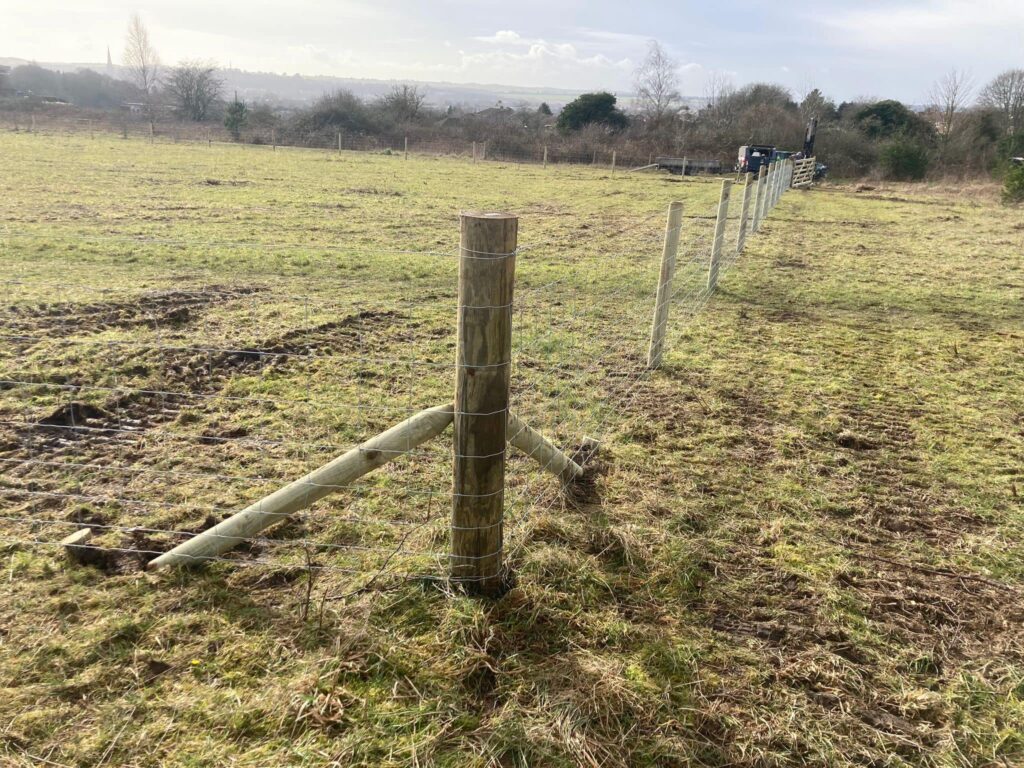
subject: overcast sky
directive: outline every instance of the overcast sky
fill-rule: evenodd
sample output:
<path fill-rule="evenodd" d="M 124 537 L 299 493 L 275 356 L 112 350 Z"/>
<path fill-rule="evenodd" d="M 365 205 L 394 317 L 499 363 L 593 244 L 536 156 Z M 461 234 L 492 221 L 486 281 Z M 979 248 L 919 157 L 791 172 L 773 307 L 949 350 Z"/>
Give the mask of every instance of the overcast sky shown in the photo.
<path fill-rule="evenodd" d="M 588 89 L 603 87 L 623 94 L 631 89 L 632 71 L 651 37 L 660 40 L 678 61 L 685 95 L 701 95 L 710 72 L 724 73 L 738 85 L 757 80 L 780 82 L 799 94 L 816 85 L 838 100 L 867 95 L 893 97 L 919 104 L 938 75 L 954 67 L 969 70 L 980 83 L 1004 69 L 1024 66 L 1024 0 L 773 0 L 738 0 L 650 2 L 631 0 L 171 0 L 137 3 L 119 0 L 0 0 L 0 55 L 43 61 L 104 62 L 108 44 L 116 63 L 120 60 L 128 15 L 140 12 L 164 61 L 206 57 L 242 69 L 276 72 Z"/>

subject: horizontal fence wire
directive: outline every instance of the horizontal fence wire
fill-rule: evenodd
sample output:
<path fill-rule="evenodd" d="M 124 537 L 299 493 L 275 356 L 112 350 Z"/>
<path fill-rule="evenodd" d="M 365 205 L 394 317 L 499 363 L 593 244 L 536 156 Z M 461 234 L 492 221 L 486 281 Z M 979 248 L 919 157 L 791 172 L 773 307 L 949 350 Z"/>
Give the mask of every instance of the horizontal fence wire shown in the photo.
<path fill-rule="evenodd" d="M 66 249 L 64 257 L 15 259 L 0 287 L 0 540 L 13 547 L 57 547 L 65 534 L 88 527 L 94 536 L 75 550 L 114 571 L 136 569 L 169 549 L 207 532 L 211 526 L 333 459 L 399 422 L 431 407 L 452 403 L 456 374 L 454 273 L 459 258 L 495 258 L 458 249 L 379 248 L 345 242 L 301 243 L 155 237 L 96 230 L 89 222 L 67 221 L 44 233 L 6 224 L 0 232 L 0 247 L 8 254 Z M 582 243 L 575 232 L 529 240 L 529 217 L 523 217 L 515 300 L 511 305 L 462 307 L 461 311 L 512 312 L 514 350 L 509 361 L 512 384 L 510 411 L 590 469 L 584 437 L 606 438 L 620 428 L 653 371 L 646 358 L 656 298 L 661 244 L 667 233 L 680 236 L 665 325 L 678 329 L 698 315 L 714 293 L 707 276 L 713 252 L 719 254 L 719 281 L 738 258 L 741 185 L 735 185 L 722 236 L 715 235 L 717 205 L 686 212 L 677 233 L 664 232 L 661 211 L 613 223 L 595 216 Z M 256 536 L 228 537 L 238 547 L 203 560 L 227 565 L 336 573 L 350 579 L 402 578 L 449 579 L 453 450 L 450 430 L 431 442 L 382 451 L 394 462 L 352 484 L 305 482 L 309 490 L 332 494 Z M 285 264 L 254 271 L 218 267 L 161 274 L 158 257 L 170 248 L 188 252 L 214 248 L 235 253 L 335 253 L 375 260 L 428 257 L 417 278 L 396 280 L 382 267 L 360 277 L 324 277 L 313 268 Z M 502 554 L 513 562 L 538 517 L 564 499 L 562 481 L 530 456 L 509 448 Z M 98 246 L 124 246 L 139 256 L 139 275 L 124 269 L 75 269 L 74 250 Z M 494 551 L 459 560 L 494 557 Z"/>
<path fill-rule="evenodd" d="M 415 156 L 519 164 L 589 166 L 604 172 L 621 172 L 653 165 L 662 157 L 667 158 L 675 171 L 679 171 L 680 153 L 651 147 L 589 139 L 567 139 L 549 134 L 526 137 L 483 123 L 462 136 L 416 132 L 407 135 L 367 135 L 331 127 L 303 131 L 268 125 L 244 127 L 236 139 L 222 126 L 174 122 L 164 113 L 152 122 L 142 113 L 99 114 L 89 117 L 62 115 L 52 110 L 37 109 L 33 112 L 11 111 L 0 113 L 0 119 L 10 130 L 31 135 L 95 140 L 140 141 L 156 145 L 188 145 L 205 148 L 212 152 L 239 147 L 251 152 L 274 152 L 361 153 L 400 158 Z M 734 158 L 722 154 L 717 147 L 696 147 L 687 153 L 687 175 L 719 173 L 730 169 Z"/>

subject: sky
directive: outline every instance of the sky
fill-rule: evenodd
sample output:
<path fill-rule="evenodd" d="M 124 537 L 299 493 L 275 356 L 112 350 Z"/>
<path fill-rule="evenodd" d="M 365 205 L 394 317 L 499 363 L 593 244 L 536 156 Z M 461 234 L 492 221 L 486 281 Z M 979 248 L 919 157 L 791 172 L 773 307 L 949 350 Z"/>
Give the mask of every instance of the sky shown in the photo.
<path fill-rule="evenodd" d="M 633 72 L 652 38 L 661 42 L 677 63 L 683 95 L 701 96 L 711 76 L 728 78 L 737 86 L 756 81 L 780 82 L 799 96 L 816 86 L 838 101 L 867 96 L 896 98 L 912 103 L 925 103 L 931 84 L 949 69 L 967 70 L 979 85 L 1007 68 L 1024 67 L 1024 0 L 868 0 L 768 1 L 516 0 L 159 0 L 150 2 L 71 0 L 0 0 L 0 56 L 48 62 L 104 62 L 108 45 L 116 64 L 121 58 L 128 15 L 140 13 L 164 62 L 200 58 L 241 69 L 292 74 L 552 87 L 583 90 L 600 88 L 626 95 L 632 88 Z"/>

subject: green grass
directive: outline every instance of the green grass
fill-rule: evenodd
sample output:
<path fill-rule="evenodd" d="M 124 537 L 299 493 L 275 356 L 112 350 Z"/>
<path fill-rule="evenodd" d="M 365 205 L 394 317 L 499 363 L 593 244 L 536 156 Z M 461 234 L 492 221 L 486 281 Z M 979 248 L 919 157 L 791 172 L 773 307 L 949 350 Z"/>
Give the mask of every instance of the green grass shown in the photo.
<path fill-rule="evenodd" d="M 406 572 L 441 577 L 450 480 L 450 441 L 443 440 L 266 533 L 267 542 L 196 573 L 70 566 L 51 545 L 72 527 L 0 521 L 0 761 L 17 765 L 406 765 L 1007 766 L 1024 762 L 1024 508 L 1024 214 L 1000 206 L 997 187 L 895 186 L 868 191 L 837 184 L 786 196 L 693 322 L 676 306 L 663 370 L 641 379 L 666 203 L 685 201 L 684 246 L 707 241 L 718 183 L 593 170 L 322 152 L 2 134 L 0 262 L 5 266 L 0 379 L 37 382 L 0 387 L 0 485 L 54 496 L 0 492 L 1 516 L 183 531 L 247 503 L 417 409 L 451 399 L 458 210 L 506 209 L 521 214 L 513 381 L 517 411 L 565 446 L 591 434 L 603 441 L 592 499 L 563 504 L 553 483 L 516 456 L 510 462 L 512 591 L 496 602 L 473 601 L 435 580 L 401 580 Z M 98 408 L 97 423 L 138 426 L 138 440 L 56 439 L 31 425 L 74 402 Z M 169 535 L 100 528 L 96 541 L 109 546 L 168 546 Z M 267 365 L 205 348 L 285 351 Z M 682 296 L 701 285 L 703 263 L 680 271 Z M 188 393 L 119 400 L 112 391 L 126 388 Z M 399 543 L 403 552 L 367 590 L 357 591 Z M 40 383 L 92 386 L 71 394 Z"/>

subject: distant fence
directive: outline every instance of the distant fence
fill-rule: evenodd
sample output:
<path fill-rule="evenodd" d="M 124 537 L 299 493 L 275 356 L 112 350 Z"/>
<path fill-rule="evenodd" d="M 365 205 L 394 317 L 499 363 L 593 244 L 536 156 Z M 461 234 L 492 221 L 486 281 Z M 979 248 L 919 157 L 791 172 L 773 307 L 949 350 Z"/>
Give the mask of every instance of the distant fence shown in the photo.
<path fill-rule="evenodd" d="M 640 151 L 631 146 L 613 147 L 566 139 L 556 134 L 525 141 L 520 137 L 506 137 L 499 127 L 477 139 L 432 135 L 368 135 L 330 127 L 297 135 L 272 126 L 250 126 L 243 129 L 236 141 L 220 123 L 168 122 L 165 116 L 152 124 L 137 113 L 100 113 L 91 117 L 63 114 L 50 109 L 37 112 L 7 112 L 1 118 L 11 130 L 51 134 L 79 133 L 93 136 L 112 134 L 155 142 L 241 143 L 280 148 L 289 147 L 326 150 L 463 157 L 478 161 L 493 160 L 518 163 L 591 165 L 612 170 L 625 170 L 657 164 L 678 174 L 680 167 L 659 162 L 667 157 L 652 151 Z M 714 175 L 732 170 L 732 164 L 721 157 L 701 156 L 699 152 L 686 154 L 687 162 L 682 170 L 685 175 Z"/>
<path fill-rule="evenodd" d="M 600 453 L 598 439 L 620 420 L 673 343 L 670 330 L 697 315 L 793 181 L 795 164 L 785 160 L 737 183 L 724 179 L 714 213 L 687 215 L 683 202 L 670 204 L 663 235 L 650 231 L 650 219 L 578 242 L 574 232 L 520 245 L 520 220 L 512 215 L 462 214 L 458 250 L 369 250 L 378 277 L 354 283 L 282 267 L 263 274 L 242 258 L 239 284 L 222 284 L 224 274 L 151 273 L 120 284 L 92 271 L 94 284 L 13 276 L 2 280 L 10 300 L 4 314 L 0 371 L 0 541 L 62 547 L 75 559 L 114 568 L 218 562 L 343 573 L 369 584 L 383 575 L 450 580 L 480 594 L 501 593 L 536 512 L 585 494 Z M 259 242 L 195 243 L 103 233 L 79 239 L 171 254 L 196 248 L 263 253 L 297 246 Z M 298 514 L 329 495 L 342 498 L 342 511 L 300 520 Z M 6 246 L 33 242 L 33 233 L 5 231 Z M 536 265 L 524 280 L 517 276 L 517 260 L 525 252 Z M 407 268 L 421 259 L 424 279 L 409 281 Z M 352 256 L 359 249 L 320 245 Z M 660 244 L 660 263 L 647 257 Z"/>

